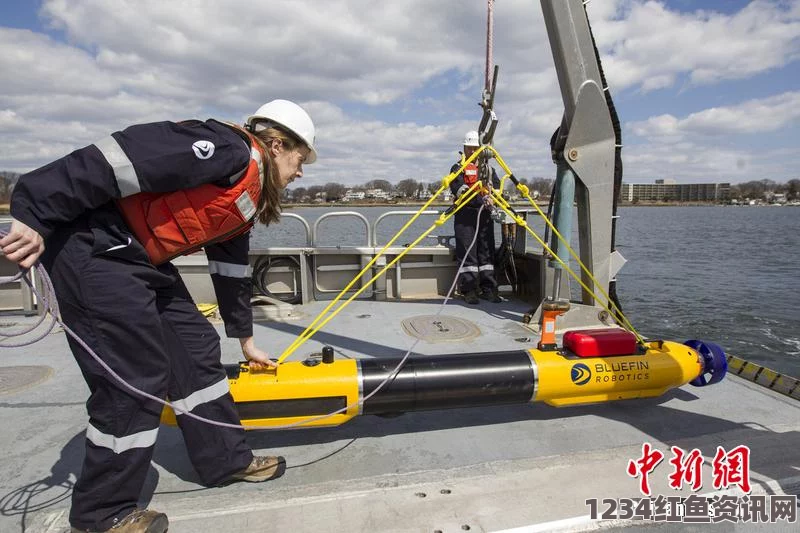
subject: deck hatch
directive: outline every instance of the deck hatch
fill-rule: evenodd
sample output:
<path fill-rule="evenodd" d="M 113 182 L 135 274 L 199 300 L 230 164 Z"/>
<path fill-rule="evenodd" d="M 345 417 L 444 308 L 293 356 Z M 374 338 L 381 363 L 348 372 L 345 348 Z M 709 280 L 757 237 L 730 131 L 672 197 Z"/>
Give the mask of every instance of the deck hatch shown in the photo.
<path fill-rule="evenodd" d="M 40 383 L 50 378 L 54 372 L 49 366 L 12 366 L 0 368 L 0 395 L 23 391 Z"/>
<path fill-rule="evenodd" d="M 477 325 L 465 319 L 444 315 L 421 315 L 408 318 L 402 321 L 403 330 L 410 335 L 430 343 L 447 342 L 458 342 L 475 338 L 480 336 L 481 332 Z"/>

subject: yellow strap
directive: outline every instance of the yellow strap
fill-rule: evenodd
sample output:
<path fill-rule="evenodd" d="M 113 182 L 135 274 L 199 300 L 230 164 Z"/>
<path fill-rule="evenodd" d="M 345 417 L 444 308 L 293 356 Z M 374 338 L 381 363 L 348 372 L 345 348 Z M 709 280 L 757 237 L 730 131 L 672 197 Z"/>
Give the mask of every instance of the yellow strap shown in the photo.
<path fill-rule="evenodd" d="M 441 225 L 477 195 L 480 191 L 489 192 L 500 207 L 514 219 L 516 223 L 526 229 L 559 264 L 607 311 L 613 316 L 624 323 L 629 330 L 633 332 L 639 342 L 643 342 L 643 338 L 637 333 L 628 319 L 616 305 L 564 238 L 530 196 L 528 188 L 521 183 L 516 187 L 533 206 L 599 290 L 615 311 L 603 303 L 567 264 L 562 261 L 522 218 L 511 212 L 510 205 L 501 195 L 506 180 L 512 173 L 498 152 L 490 145 L 482 145 L 468 159 L 462 155 L 460 167 L 443 178 L 441 187 L 409 220 L 326 307 L 280 356 L 277 362 L 281 363 L 292 354 L 335 316 L 413 248 L 435 228 Z M 334 311 L 330 311 L 353 286 L 356 282 L 362 278 L 386 251 L 436 199 L 464 169 L 478 157 L 486 149 L 490 150 L 499 164 L 505 172 L 499 189 L 487 191 L 486 187 L 479 181 L 472 185 L 465 194 L 456 200 L 454 210 L 446 214 L 442 214 L 426 231 L 369 280 Z"/>
<path fill-rule="evenodd" d="M 332 303 L 326 307 L 306 329 L 278 358 L 277 363 L 281 363 L 324 326 L 351 302 L 363 292 L 376 280 L 386 272 L 437 227 L 442 225 L 459 210 L 480 192 L 480 182 L 476 182 L 462 197 L 463 201 L 457 203 L 456 208 L 450 213 L 440 215 L 434 223 L 413 242 L 367 281 L 352 295 L 336 309 L 330 313 L 322 321 L 322 318 L 341 297 L 347 288 L 342 291 Z M 360 279 L 360 274 L 354 279 Z M 352 285 L 352 281 L 348 288 Z"/>
<path fill-rule="evenodd" d="M 204 303 L 200 303 L 196 305 L 198 309 L 204 316 L 209 317 L 214 316 L 218 308 L 218 304 Z"/>
<path fill-rule="evenodd" d="M 644 341 L 624 314 L 605 291 L 599 282 L 580 259 L 567 240 L 560 234 L 551 221 L 530 196 L 528 187 L 520 183 L 517 188 L 520 192 L 536 210 L 564 246 L 607 301 L 608 305 L 604 304 L 594 291 L 587 287 L 572 269 L 551 250 L 549 246 L 533 231 L 521 217 L 515 217 L 510 210 L 510 204 L 499 194 L 492 191 L 492 196 L 502 209 L 511 216 L 518 224 L 522 226 L 542 245 L 544 250 L 554 258 L 603 308 L 620 321 L 636 336 L 639 343 Z M 500 155 L 491 145 L 489 149 L 495 154 L 495 158 L 506 173 L 501 184 L 500 191 L 502 191 L 503 181 L 512 173 Z"/>
<path fill-rule="evenodd" d="M 468 158 L 463 161 L 460 167 L 443 178 L 442 184 L 435 194 L 429 199 L 365 266 L 313 321 L 292 343 L 282 354 L 278 359 L 279 363 L 283 361 L 319 329 L 315 327 L 322 318 L 350 289 L 377 261 L 385 252 L 405 231 L 421 215 L 464 169 L 468 164 L 475 160 L 486 147 L 479 148 Z M 477 195 L 479 186 L 477 182 L 459 200 L 463 199 L 474 191 Z M 465 204 L 466 200 L 456 202 L 456 211 Z M 362 289 L 355 294 L 360 294 L 369 284 L 362 284 Z M 413 249 L 413 244 L 406 249 Z M 474 197 L 473 193 L 470 198 Z"/>

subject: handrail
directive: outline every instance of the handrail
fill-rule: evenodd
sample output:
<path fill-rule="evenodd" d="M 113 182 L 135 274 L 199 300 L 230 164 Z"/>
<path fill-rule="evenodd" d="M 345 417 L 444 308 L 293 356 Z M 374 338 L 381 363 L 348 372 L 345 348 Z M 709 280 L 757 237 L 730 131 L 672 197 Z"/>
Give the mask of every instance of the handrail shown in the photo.
<path fill-rule="evenodd" d="M 281 213 L 281 218 L 286 217 L 296 219 L 300 221 L 304 227 L 306 232 L 306 246 L 312 246 L 313 241 L 313 237 L 311 228 L 308 222 L 305 218 L 300 215 L 293 213 Z"/>
<path fill-rule="evenodd" d="M 390 216 L 407 215 L 414 215 L 418 213 L 418 211 L 402 210 L 397 211 L 391 211 L 381 214 L 375 221 L 372 226 L 372 235 L 371 246 L 378 246 L 377 239 L 377 229 L 380 222 L 385 218 Z M 420 213 L 422 215 L 427 215 L 438 216 L 441 212 L 433 210 L 427 210 Z"/>
<path fill-rule="evenodd" d="M 317 242 L 318 240 L 318 229 L 321 222 L 325 219 L 331 217 L 353 216 L 361 220 L 364 224 L 367 234 L 367 238 L 365 246 L 369 246 L 373 239 L 371 229 L 368 220 L 363 214 L 352 211 L 338 211 L 324 214 L 315 221 L 313 228 L 311 246 L 318 246 Z"/>

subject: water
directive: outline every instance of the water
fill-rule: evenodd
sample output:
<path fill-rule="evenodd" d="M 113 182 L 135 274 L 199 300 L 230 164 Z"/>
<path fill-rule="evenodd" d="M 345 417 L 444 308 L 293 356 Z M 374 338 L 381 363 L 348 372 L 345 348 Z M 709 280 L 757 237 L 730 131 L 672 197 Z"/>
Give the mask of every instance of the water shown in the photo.
<path fill-rule="evenodd" d="M 629 261 L 618 276 L 618 292 L 625 311 L 636 327 L 646 334 L 679 340 L 697 338 L 717 342 L 728 352 L 793 376 L 800 376 L 800 282 L 797 263 L 800 258 L 800 209 L 791 207 L 632 207 L 620 209 L 618 248 Z"/>
<path fill-rule="evenodd" d="M 727 352 L 800 378 L 800 282 L 797 263 L 800 259 L 800 207 L 627 207 L 619 210 L 617 246 L 628 262 L 619 274 L 617 289 L 624 311 L 637 330 L 646 336 L 682 341 L 693 338 L 716 342 Z M 351 217 L 324 221 L 319 230 L 319 242 L 326 245 L 364 245 L 368 241 L 363 223 Z M 304 245 L 306 236 L 299 222 L 286 218 L 277 227 L 257 230 L 252 243 L 253 248 L 283 245 Z M 384 244 L 401 226 L 408 217 L 386 218 L 378 228 L 378 244 Z M 397 243 L 402 245 L 410 242 L 433 222 L 433 216 L 417 221 Z M 312 225 L 323 214 L 335 210 L 330 208 L 299 208 L 286 212 L 300 214 Z M 389 207 L 347 208 L 364 215 L 372 224 L 381 213 L 407 208 Z M 451 223 L 433 233 L 440 235 L 453 235 Z M 540 234 L 543 224 L 538 221 L 532 225 Z M 425 240 L 422 244 L 434 244 L 435 240 Z"/>

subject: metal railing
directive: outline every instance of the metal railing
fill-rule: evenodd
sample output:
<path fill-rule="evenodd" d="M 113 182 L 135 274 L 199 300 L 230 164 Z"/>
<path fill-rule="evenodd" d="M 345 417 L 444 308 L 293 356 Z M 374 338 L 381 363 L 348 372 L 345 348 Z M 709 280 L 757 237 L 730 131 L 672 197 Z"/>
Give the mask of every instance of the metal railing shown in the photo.
<path fill-rule="evenodd" d="M 375 247 L 381 246 L 377 241 L 378 232 L 377 230 L 380 223 L 385 219 L 392 216 L 397 216 L 404 215 L 409 217 L 417 214 L 417 211 L 404 210 L 400 211 L 391 211 L 381 214 L 375 221 L 372 226 L 372 236 L 371 245 Z M 433 210 L 428 210 L 421 213 L 424 216 L 439 216 L 440 212 Z"/>
<path fill-rule="evenodd" d="M 319 229 L 320 224 L 326 219 L 336 217 L 354 217 L 362 221 L 367 232 L 365 246 L 369 246 L 372 241 L 372 230 L 366 217 L 360 213 L 352 211 L 335 211 L 337 212 L 326 213 L 319 217 L 314 224 L 312 234 L 312 246 L 317 247 L 321 245 L 318 243 Z M 338 244 L 337 247 L 341 247 Z"/>

